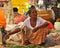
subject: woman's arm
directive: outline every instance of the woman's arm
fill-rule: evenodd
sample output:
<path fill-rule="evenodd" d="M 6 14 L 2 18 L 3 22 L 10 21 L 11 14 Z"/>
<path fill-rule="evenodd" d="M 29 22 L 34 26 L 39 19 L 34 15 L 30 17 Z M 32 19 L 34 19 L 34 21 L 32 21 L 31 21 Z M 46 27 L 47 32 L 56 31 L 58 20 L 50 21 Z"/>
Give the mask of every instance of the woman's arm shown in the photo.
<path fill-rule="evenodd" d="M 38 29 L 47 27 L 49 24 L 50 23 L 46 22 L 42 24 L 34 29 L 33 28 L 33 32 L 36 32 Z"/>
<path fill-rule="evenodd" d="M 18 32 L 22 29 L 19 28 L 14 29 L 13 31 L 9 32 L 5 35 L 3 40 L 6 41 L 6 39 L 8 39 L 10 35 Z"/>

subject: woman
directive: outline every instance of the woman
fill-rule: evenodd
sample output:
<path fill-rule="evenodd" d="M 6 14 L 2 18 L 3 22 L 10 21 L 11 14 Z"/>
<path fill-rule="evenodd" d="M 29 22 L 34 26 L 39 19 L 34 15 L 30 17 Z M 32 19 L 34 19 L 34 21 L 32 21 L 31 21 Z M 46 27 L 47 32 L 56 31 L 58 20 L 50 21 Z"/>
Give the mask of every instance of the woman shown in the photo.
<path fill-rule="evenodd" d="M 29 16 L 24 22 L 25 25 L 32 30 L 32 33 L 30 39 L 29 37 L 29 42 L 32 44 L 36 45 L 44 43 L 45 41 L 46 36 L 49 31 L 50 30 L 46 27 L 49 25 L 48 21 L 45 20 L 39 17 L 37 17 L 37 11 L 35 7 L 33 6 L 32 5 L 30 9 L 29 7 L 29 11 L 27 12 L 29 12 Z"/>
<path fill-rule="evenodd" d="M 48 28 L 49 22 L 39 17 L 37 17 L 37 12 L 35 7 L 33 6 L 32 5 L 31 8 L 30 7 L 28 13 L 29 11 L 29 17 L 24 21 L 24 25 L 26 25 L 20 29 L 18 28 L 19 29 L 15 29 L 18 31 L 13 31 L 6 35 L 5 38 L 6 40 L 7 36 L 9 36 L 11 34 L 19 32 L 22 28 L 23 30 L 22 34 L 23 32 L 23 38 L 25 39 L 22 39 L 22 43 L 25 44 L 25 43 L 29 42 L 30 43 L 34 45 L 40 45 L 46 42 L 45 41 L 46 36 L 50 30 Z M 26 26 L 26 27 L 25 28 L 25 26 Z M 26 41 L 27 41 L 27 42 L 26 42 Z"/>

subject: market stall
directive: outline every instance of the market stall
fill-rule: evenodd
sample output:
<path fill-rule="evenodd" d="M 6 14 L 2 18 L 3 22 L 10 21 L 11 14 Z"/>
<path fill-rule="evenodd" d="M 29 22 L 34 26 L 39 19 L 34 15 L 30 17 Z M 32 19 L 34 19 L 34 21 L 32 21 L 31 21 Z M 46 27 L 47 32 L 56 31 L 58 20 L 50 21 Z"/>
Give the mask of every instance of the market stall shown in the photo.
<path fill-rule="evenodd" d="M 9 48 L 15 48 L 16 47 L 16 48 L 20 48 L 21 46 L 22 48 L 29 48 L 29 47 L 35 48 L 36 47 L 36 48 L 40 48 L 41 47 L 41 48 L 46 48 L 42 46 L 35 46 L 30 44 L 29 45 L 25 45 L 23 41 L 28 40 L 26 39 L 27 38 L 29 39 L 29 36 L 31 35 L 32 32 L 30 34 L 29 31 L 31 30 L 32 31 L 30 28 L 28 28 L 23 24 L 25 19 L 27 18 L 28 15 L 26 16 L 26 14 L 25 14 L 28 10 L 29 7 L 31 7 L 31 5 L 34 5 L 36 8 L 37 9 L 38 17 L 42 17 L 44 19 L 50 21 L 50 19 L 53 17 L 53 14 L 51 8 L 45 8 L 44 4 L 42 3 L 42 5 L 41 6 L 39 6 L 40 5 L 40 3 L 37 3 L 41 1 L 43 2 L 43 0 L 24 0 L 24 3 L 23 0 L 19 0 L 17 1 L 17 0 L 0 0 L 0 17 L 1 19 L 0 19 L 0 48 L 8 48 L 9 47 Z M 60 33 L 59 32 L 60 32 L 60 30 L 58 31 L 56 30 L 56 28 L 53 27 L 53 29 L 51 29 L 51 33 L 50 34 L 49 33 L 47 37 L 52 37 L 53 39 L 56 39 L 57 41 L 59 41 L 57 42 L 58 44 L 60 44 Z M 14 7 L 18 8 L 18 11 L 22 15 L 15 18 L 15 21 L 19 23 L 14 24 L 14 13 L 13 13 L 13 9 Z M 23 20 L 23 21 L 20 21 L 20 20 Z M 60 24 L 58 24 L 58 27 Z M 48 6 L 48 7 L 50 7 L 50 6 Z M 25 35 L 24 37 L 23 35 Z M 3 26 L 1 27 L 1 26 Z M 22 28 L 20 29 L 20 28 Z M 6 36 L 5 35 L 6 34 Z M 56 36 L 56 35 L 58 35 Z M 3 40 L 5 40 L 3 41 Z M 37 2 L 36 1 L 37 1 Z M 23 3 L 22 2 L 23 2 Z M 46 5 L 46 4 L 45 4 Z M 50 5 L 50 4 L 49 5 Z M 47 7 L 47 6 L 46 6 Z M 49 9 L 50 9 L 50 10 Z M 19 21 L 19 22 L 18 21 Z M 51 26 L 50 26 L 51 27 Z M 3 28 L 4 27 L 4 28 Z M 13 33 L 12 33 L 13 32 Z M 29 33 L 29 34 L 28 33 Z M 54 36 L 55 35 L 55 36 Z M 56 37 L 56 38 L 55 38 Z M 4 42 L 4 43 L 3 43 Z M 59 43 L 58 42 L 59 42 Z M 4 44 L 5 43 L 5 44 Z M 47 47 L 48 48 L 48 47 Z"/>

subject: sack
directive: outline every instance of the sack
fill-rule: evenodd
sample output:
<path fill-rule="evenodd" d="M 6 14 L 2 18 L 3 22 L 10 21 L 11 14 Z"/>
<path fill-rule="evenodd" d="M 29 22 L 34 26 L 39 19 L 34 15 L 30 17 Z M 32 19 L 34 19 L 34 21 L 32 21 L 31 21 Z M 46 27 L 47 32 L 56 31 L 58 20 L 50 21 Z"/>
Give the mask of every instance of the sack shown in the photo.
<path fill-rule="evenodd" d="M 60 22 L 56 22 L 55 21 L 54 26 L 56 30 L 60 30 Z"/>

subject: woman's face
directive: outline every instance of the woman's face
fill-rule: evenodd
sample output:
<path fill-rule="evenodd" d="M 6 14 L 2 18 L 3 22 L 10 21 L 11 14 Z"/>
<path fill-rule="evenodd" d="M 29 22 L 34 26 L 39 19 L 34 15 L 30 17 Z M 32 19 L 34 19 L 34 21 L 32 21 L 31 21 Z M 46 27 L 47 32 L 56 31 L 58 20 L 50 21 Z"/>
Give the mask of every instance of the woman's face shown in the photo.
<path fill-rule="evenodd" d="M 29 14 L 31 18 L 35 19 L 36 17 L 37 19 L 37 11 L 34 7 L 34 9 L 32 9 L 30 14 Z"/>

